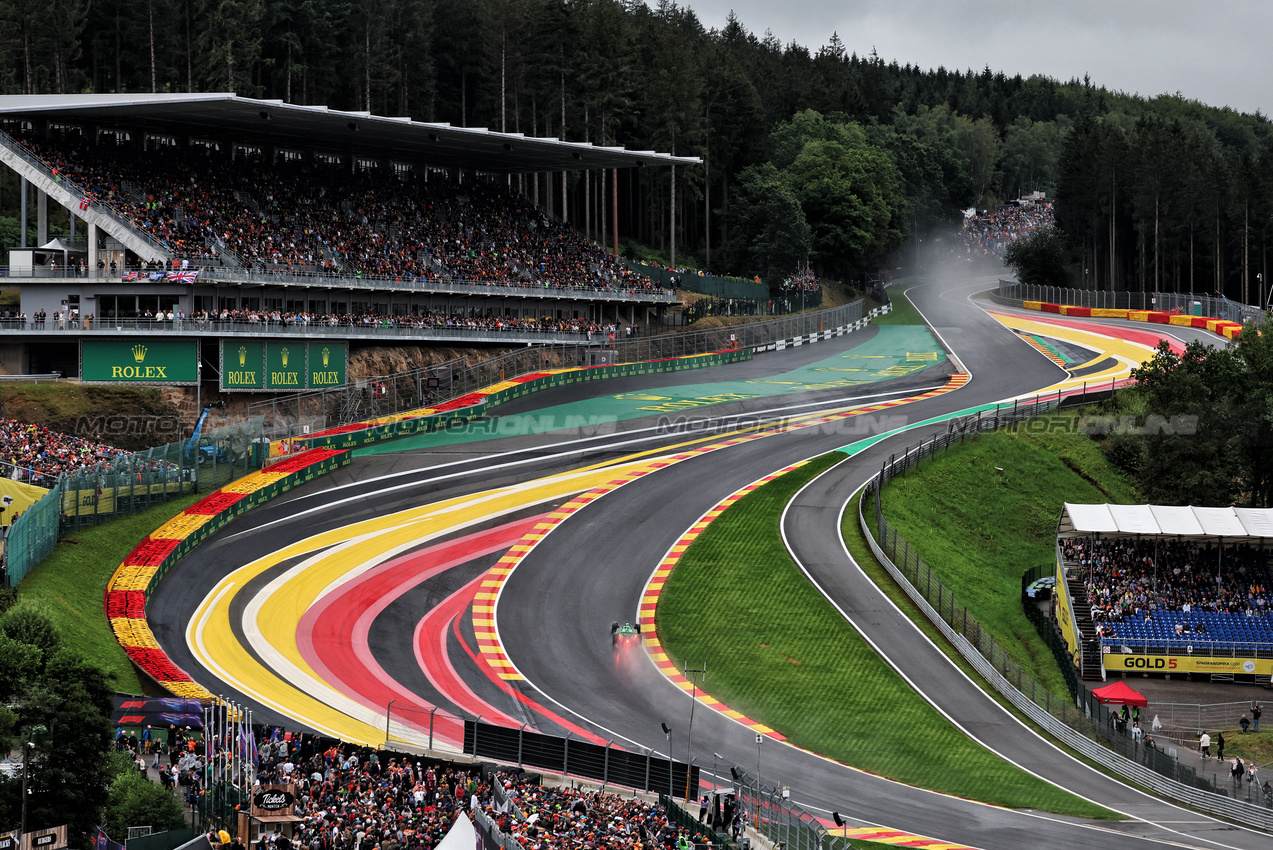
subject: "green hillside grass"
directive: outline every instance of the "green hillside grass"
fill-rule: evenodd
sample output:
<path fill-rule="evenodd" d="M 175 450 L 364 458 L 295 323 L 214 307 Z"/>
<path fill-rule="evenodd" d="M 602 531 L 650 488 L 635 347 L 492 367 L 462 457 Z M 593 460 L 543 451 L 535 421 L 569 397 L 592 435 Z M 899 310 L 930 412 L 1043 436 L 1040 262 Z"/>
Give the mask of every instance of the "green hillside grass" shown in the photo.
<path fill-rule="evenodd" d="M 28 574 L 18 586 L 18 605 L 28 600 L 41 604 L 52 618 L 64 644 L 112 675 L 117 691 L 142 694 L 142 685 L 133 666 L 117 642 L 105 617 L 103 601 L 107 581 L 121 562 L 145 536 L 206 494 L 184 496 L 136 514 L 113 520 L 93 528 L 73 533 L 59 542 L 53 553 Z"/>
<path fill-rule="evenodd" d="M 1066 413 L 1028 423 L 1015 432 L 989 432 L 943 453 L 884 488 L 884 515 L 969 610 L 1032 675 L 1056 693 L 1065 693 L 1065 685 L 1052 655 L 1022 611 L 1020 601 L 1020 578 L 1031 567 L 1054 564 L 1054 539 L 1063 502 L 1135 503 L 1136 491 L 1107 460 L 1094 440 L 1083 434 L 1065 433 L 1053 427 L 1074 415 Z"/>
<path fill-rule="evenodd" d="M 1015 768 L 967 738 L 918 695 L 869 646 L 800 573 L 784 549 L 777 527 L 783 506 L 804 483 L 843 457 L 832 453 L 747 495 L 718 518 L 690 547 L 663 589 L 655 623 L 664 646 L 677 665 L 707 663 L 707 691 L 727 705 L 782 732 L 795 744 L 843 762 L 906 783 L 1013 808 L 1032 808 L 1085 817 L 1113 817 L 1110 813 Z"/>

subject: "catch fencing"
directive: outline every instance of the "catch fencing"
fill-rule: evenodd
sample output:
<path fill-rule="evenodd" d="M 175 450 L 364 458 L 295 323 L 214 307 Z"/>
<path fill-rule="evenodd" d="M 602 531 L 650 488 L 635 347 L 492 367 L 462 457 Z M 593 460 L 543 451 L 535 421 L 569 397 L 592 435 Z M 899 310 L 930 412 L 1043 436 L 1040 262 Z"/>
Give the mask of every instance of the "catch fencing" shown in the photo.
<path fill-rule="evenodd" d="M 764 835 L 776 845 L 780 843 L 788 850 L 850 850 L 853 845 L 843 836 L 836 836 L 816 817 L 799 805 L 791 801 L 786 790 L 765 785 L 742 768 L 734 768 L 734 785 L 736 801 L 748 824 Z"/>
<path fill-rule="evenodd" d="M 197 442 L 189 439 L 117 457 L 96 459 L 94 463 L 61 475 L 47 494 L 19 516 L 10 527 L 4 553 L 6 586 L 15 586 L 41 561 L 51 553 L 59 540 L 69 532 L 91 526 L 117 516 L 136 513 L 185 494 L 214 489 L 262 467 L 268 453 L 268 443 L 264 438 L 264 419 L 259 416 L 201 434 Z"/>
<path fill-rule="evenodd" d="M 811 341 L 812 336 L 844 330 L 865 320 L 863 300 L 838 307 L 757 323 L 644 337 L 619 335 L 612 340 L 597 335 L 592 345 L 550 345 L 522 348 L 475 363 L 464 357 L 393 374 L 356 378 L 344 387 L 285 394 L 249 405 L 249 416 L 264 416 L 266 437 L 273 440 L 297 437 L 362 421 L 441 405 L 505 380 L 541 371 L 668 359 L 731 349 L 767 350 L 791 340 Z"/>
<path fill-rule="evenodd" d="M 998 297 L 1011 300 L 1032 301 L 1102 309 L 1157 311 L 1222 319 L 1242 324 L 1252 321 L 1257 322 L 1265 315 L 1262 308 L 1211 296 L 1186 293 L 1114 291 L 1102 291 L 1027 284 L 999 278 L 997 292 Z"/>
<path fill-rule="evenodd" d="M 1077 394 L 1063 399 L 1059 394 L 1030 403 L 1002 406 L 949 422 L 945 431 L 884 462 L 879 473 L 865 486 L 858 519 L 874 555 L 909 597 L 978 672 L 1015 707 L 1063 743 L 1127 779 L 1203 811 L 1263 829 L 1273 829 L 1273 785 L 1231 784 L 1217 773 L 1209 775 L 1181 762 L 1171 752 L 1145 746 L 1090 690 L 1076 683 L 1076 693 L 1056 694 L 1032 676 L 963 606 L 953 591 L 884 517 L 881 489 L 891 481 L 952 446 L 977 437 L 981 433 L 1025 421 L 1058 408 L 1061 404 L 1080 405 L 1091 401 L 1092 395 Z"/>
<path fill-rule="evenodd" d="M 553 736 L 526 729 L 497 726 L 476 720 L 465 720 L 463 750 L 466 754 L 522 767 L 531 767 L 625 787 L 694 799 L 699 793 L 700 767 L 655 756 L 652 751 L 638 753 L 614 747 L 611 742 L 599 744 L 572 737 Z"/>
<path fill-rule="evenodd" d="M 764 302 L 770 298 L 768 285 L 743 278 L 713 275 L 695 271 L 677 271 L 651 266 L 621 258 L 622 262 L 631 270 L 647 277 L 658 286 L 668 290 L 682 289 L 692 292 L 724 298 L 752 299 Z"/>

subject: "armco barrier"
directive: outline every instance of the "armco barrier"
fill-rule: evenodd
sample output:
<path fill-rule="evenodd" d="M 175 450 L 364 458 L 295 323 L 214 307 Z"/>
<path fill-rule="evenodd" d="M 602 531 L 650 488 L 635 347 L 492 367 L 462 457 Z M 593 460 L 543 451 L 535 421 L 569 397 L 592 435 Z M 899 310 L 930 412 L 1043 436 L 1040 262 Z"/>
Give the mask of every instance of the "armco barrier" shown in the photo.
<path fill-rule="evenodd" d="M 424 409 L 416 416 L 401 414 L 392 421 L 373 424 L 362 423 L 335 429 L 301 440 L 290 440 L 292 450 L 310 448 L 351 449 L 414 434 L 433 432 L 485 416 L 489 410 L 501 404 L 537 391 L 588 381 L 697 369 L 750 360 L 753 355 L 752 349 L 738 349 L 669 359 L 536 373 L 505 381 L 454 400 L 441 407 Z M 271 446 L 271 455 L 279 454 L 278 446 L 286 445 L 288 440 Z"/>
<path fill-rule="evenodd" d="M 1259 322 L 1265 313 L 1260 308 L 1236 303 L 1226 299 L 1185 293 L 1106 291 L 1087 290 L 1023 284 L 1015 281 L 1000 279 L 994 296 L 1001 301 L 1020 301 L 1024 309 L 1088 318 L 1114 318 L 1205 329 L 1231 339 L 1237 339 L 1245 322 Z"/>
<path fill-rule="evenodd" d="M 157 685 L 177 696 L 207 700 L 213 695 L 170 662 L 148 627 L 145 609 L 149 596 L 169 570 L 186 554 L 234 519 L 252 508 L 334 469 L 347 465 L 350 461 L 349 453 L 330 449 L 319 449 L 292 456 L 281 463 L 246 476 L 216 491 L 170 520 L 145 538 L 118 567 L 108 583 L 104 597 L 104 609 L 116 639 L 139 671 Z"/>
<path fill-rule="evenodd" d="M 921 559 L 892 528 L 891 542 L 877 540 L 878 524 L 884 524 L 878 490 L 891 476 L 952 444 L 966 433 L 971 435 L 1050 410 L 1054 402 L 1044 402 L 1013 407 L 1012 411 L 996 411 L 994 417 L 970 417 L 950 423 L 950 430 L 890 461 L 867 483 L 858 507 L 859 524 L 874 555 L 898 585 L 969 664 L 1017 709 L 1062 743 L 1113 772 L 1163 796 L 1227 819 L 1266 830 L 1273 830 L 1273 809 L 1197 788 L 1198 780 L 1192 769 L 1182 769 L 1174 759 L 1155 760 L 1155 766 L 1192 782 L 1180 781 L 1102 745 L 1054 714 L 1059 705 L 1054 700 L 1043 706 L 1004 675 L 1014 666 L 1006 656 L 996 656 L 993 638 L 989 648 L 994 660 L 988 659 L 968 634 L 979 640 L 986 634 L 964 608 L 961 613 L 953 592 L 943 590 L 940 580 L 923 591 L 907 575 L 913 561 L 917 577 Z M 901 553 L 905 569 L 899 568 L 885 550 L 885 546 Z M 877 523 L 868 522 L 863 506 L 870 499 Z M 1081 720 L 1086 717 L 1084 709 L 1069 705 L 1067 713 Z M 930 600 L 935 590 L 939 611 Z"/>

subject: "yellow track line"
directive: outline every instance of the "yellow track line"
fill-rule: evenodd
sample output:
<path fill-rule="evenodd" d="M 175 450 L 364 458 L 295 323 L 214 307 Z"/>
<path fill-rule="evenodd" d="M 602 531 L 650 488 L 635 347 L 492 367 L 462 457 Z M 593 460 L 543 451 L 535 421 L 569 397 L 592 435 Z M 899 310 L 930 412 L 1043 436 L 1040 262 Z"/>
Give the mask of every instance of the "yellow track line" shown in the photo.
<path fill-rule="evenodd" d="M 570 473 L 439 502 L 363 521 L 315 535 L 264 556 L 228 574 L 206 595 L 187 628 L 186 641 L 197 660 L 216 676 L 251 697 L 331 736 L 372 745 L 384 741 L 383 714 L 366 708 L 324 683 L 301 657 L 296 641 L 296 626 L 307 609 L 322 596 L 362 572 L 424 541 L 495 516 L 584 492 L 631 473 L 649 471 L 649 466 L 687 447 L 709 443 L 722 444 L 740 435 L 760 436 L 766 426 L 755 426 L 721 434 L 711 434 L 583 467 Z M 310 555 L 271 582 L 246 605 L 242 621 L 245 637 L 260 661 L 233 634 L 230 611 L 234 595 L 256 578 L 287 559 Z M 820 412 L 793 416 L 784 429 L 831 415 Z M 411 736 L 414 731 L 403 727 L 400 734 Z"/>

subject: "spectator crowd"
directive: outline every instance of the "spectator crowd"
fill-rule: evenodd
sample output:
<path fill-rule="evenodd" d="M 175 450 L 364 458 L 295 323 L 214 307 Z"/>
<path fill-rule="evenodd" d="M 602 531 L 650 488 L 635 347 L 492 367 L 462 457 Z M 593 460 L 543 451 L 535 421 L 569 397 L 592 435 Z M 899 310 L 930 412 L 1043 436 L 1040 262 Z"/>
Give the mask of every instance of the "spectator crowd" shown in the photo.
<path fill-rule="evenodd" d="M 1268 561 L 1260 551 L 1245 543 L 1225 546 L 1222 551 L 1210 544 L 1166 539 L 1161 540 L 1068 538 L 1061 544 L 1064 559 L 1078 564 L 1096 623 L 1151 619 L 1161 613 L 1183 614 L 1208 612 L 1263 617 L 1270 612 Z"/>
<path fill-rule="evenodd" d="M 805 268 L 783 280 L 780 288 L 784 292 L 793 293 L 811 293 L 819 291 L 820 286 L 811 268 Z"/>
<path fill-rule="evenodd" d="M 298 818 L 290 840 L 270 835 L 258 850 L 290 846 L 300 850 L 350 850 L 379 847 L 383 850 L 431 850 L 438 845 L 460 813 L 480 810 L 494 821 L 498 829 L 528 850 L 577 850 L 581 848 L 675 848 L 679 837 L 698 847 L 706 846 L 707 838 L 678 829 L 662 806 L 621 794 L 542 785 L 537 777 L 515 771 L 483 773 L 480 769 L 424 761 L 306 735 L 290 736 L 267 726 L 256 744 L 254 785 L 294 784 L 294 808 L 288 813 Z M 234 735 L 196 744 L 188 731 L 169 729 L 168 765 L 160 755 L 165 745 L 156 744 L 152 763 L 162 783 L 195 804 L 209 775 L 234 758 Z M 117 729 L 117 747 L 131 749 L 144 774 L 151 744 Z"/>
<path fill-rule="evenodd" d="M 960 253 L 970 259 L 1001 258 L 1008 245 L 1040 228 L 1054 227 L 1053 207 L 1051 201 L 1041 200 L 1037 201 L 1031 200 L 1001 206 L 993 212 L 976 214 L 965 218 L 960 241 Z"/>
<path fill-rule="evenodd" d="M 156 145 L 145 151 L 135 144 L 94 144 L 74 133 L 39 139 L 24 137 L 19 140 L 57 174 L 88 192 L 89 200 L 107 203 L 178 256 L 199 262 L 226 261 L 252 271 L 418 280 L 442 280 L 489 285 L 526 285 L 631 291 L 654 289 L 652 282 L 558 221 L 549 218 L 505 185 L 479 179 L 455 182 L 444 173 L 371 166 L 355 172 L 345 163 L 285 159 L 271 163 L 260 150 L 240 148 L 234 154 L 204 146 L 179 147 Z"/>
<path fill-rule="evenodd" d="M 64 434 L 46 427 L 14 420 L 0 419 L 0 474 L 10 478 L 50 488 L 63 473 L 92 469 L 128 453 L 104 444 Z"/>

